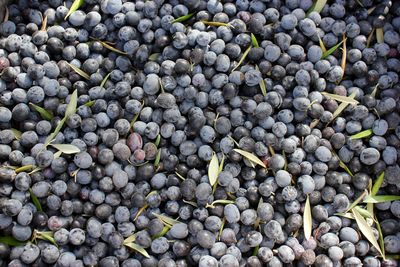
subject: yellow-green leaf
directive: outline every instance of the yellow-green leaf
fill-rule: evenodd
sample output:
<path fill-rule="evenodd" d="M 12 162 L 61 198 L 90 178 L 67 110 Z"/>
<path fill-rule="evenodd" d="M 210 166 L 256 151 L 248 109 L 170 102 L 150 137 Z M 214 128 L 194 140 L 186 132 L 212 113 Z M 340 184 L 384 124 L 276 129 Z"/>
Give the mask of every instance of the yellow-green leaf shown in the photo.
<path fill-rule="evenodd" d="M 379 235 L 379 239 L 378 239 L 382 253 L 383 259 L 385 259 L 385 249 L 384 238 L 380 224 L 378 220 L 376 219 L 375 218 L 376 228 L 378 231 Z"/>
<path fill-rule="evenodd" d="M 243 62 L 246 58 L 252 47 L 252 45 L 250 45 L 245 51 L 242 56 L 237 65 L 233 68 L 231 72 L 232 72 L 238 68 Z"/>
<path fill-rule="evenodd" d="M 23 172 L 34 169 L 35 167 L 35 165 L 29 164 L 31 165 L 26 165 L 18 168 L 14 171 L 17 173 Z"/>
<path fill-rule="evenodd" d="M 327 0 L 316 0 L 310 9 L 307 13 L 307 15 L 314 11 L 320 13 L 323 9 L 326 4 Z"/>
<path fill-rule="evenodd" d="M 150 55 L 148 59 L 150 61 L 156 61 L 160 55 L 160 53 L 154 53 Z"/>
<path fill-rule="evenodd" d="M 102 40 L 96 40 L 102 44 L 102 46 L 111 51 L 119 54 L 126 55 L 127 55 L 127 53 L 116 48 L 112 46 L 106 42 L 100 41 Z"/>
<path fill-rule="evenodd" d="M 69 10 L 64 19 L 65 20 L 74 12 L 76 11 L 84 4 L 85 0 L 75 0 L 71 6 Z"/>
<path fill-rule="evenodd" d="M 345 34 L 343 34 L 343 40 L 342 55 L 341 66 L 343 70 L 343 75 L 344 75 L 346 67 L 347 52 L 346 41 L 347 39 L 345 38 Z"/>
<path fill-rule="evenodd" d="M 372 39 L 374 35 L 374 33 L 376 29 L 374 28 L 373 28 L 369 35 L 367 39 L 367 45 L 366 43 L 367 48 L 369 48 L 371 44 Z"/>
<path fill-rule="evenodd" d="M 372 229 L 366 221 L 357 210 L 358 209 L 352 209 L 352 212 L 356 221 L 357 224 L 360 231 L 367 239 L 379 252 L 383 257 L 383 254 L 379 245 L 376 240 Z"/>
<path fill-rule="evenodd" d="M 45 146 L 48 146 L 50 144 L 60 131 L 62 127 L 66 120 L 65 116 L 58 124 L 56 128 L 53 133 L 52 133 L 46 138 L 45 142 Z"/>
<path fill-rule="evenodd" d="M 20 140 L 22 135 L 22 133 L 18 130 L 14 128 L 11 128 L 11 132 L 12 131 L 14 135 L 16 140 Z"/>
<path fill-rule="evenodd" d="M 78 97 L 77 94 L 77 89 L 75 89 L 71 95 L 70 100 L 66 109 L 65 114 L 65 118 L 68 118 L 70 115 L 75 114 L 77 107 L 77 101 Z"/>
<path fill-rule="evenodd" d="M 212 159 L 211 160 L 209 164 L 208 171 L 209 181 L 211 186 L 212 186 L 217 182 L 219 171 L 219 165 L 218 158 L 216 154 L 217 153 L 213 153 Z"/>
<path fill-rule="evenodd" d="M 312 220 L 311 207 L 309 197 L 309 195 L 307 195 L 307 196 L 304 209 L 303 219 L 303 223 L 304 235 L 307 240 L 311 237 L 312 229 Z"/>
<path fill-rule="evenodd" d="M 89 107 L 91 107 L 95 104 L 96 100 L 92 100 L 84 104 L 84 106 Z"/>
<path fill-rule="evenodd" d="M 252 153 L 239 149 L 234 149 L 234 151 L 240 154 L 244 157 L 250 161 L 263 167 L 264 168 L 266 168 L 266 166 L 257 156 Z"/>
<path fill-rule="evenodd" d="M 161 139 L 161 135 L 159 134 L 158 134 L 154 144 L 158 147 L 158 146 L 160 143 Z"/>
<path fill-rule="evenodd" d="M 370 195 L 366 196 L 363 202 L 366 203 L 377 203 L 388 202 L 393 201 L 400 200 L 400 196 L 392 195 L 381 195 L 373 196 Z"/>
<path fill-rule="evenodd" d="M 225 156 L 226 155 L 222 154 L 222 158 L 220 163 L 219 166 L 218 171 L 219 173 L 222 172 L 222 171 L 224 167 Z"/>
<path fill-rule="evenodd" d="M 100 85 L 100 87 L 104 87 L 111 74 L 111 72 L 107 74 L 103 79 Z"/>
<path fill-rule="evenodd" d="M 359 197 L 351 204 L 350 205 L 346 212 L 349 212 L 350 211 L 356 206 L 363 200 L 367 193 L 366 189 L 363 193 L 361 193 Z"/>
<path fill-rule="evenodd" d="M 348 212 L 344 213 L 335 213 L 335 215 L 336 215 L 350 219 L 354 219 L 354 215 L 351 213 Z"/>
<path fill-rule="evenodd" d="M 351 177 L 353 177 L 353 173 L 351 171 L 343 161 L 338 157 L 339 161 L 339 166 L 345 170 Z"/>
<path fill-rule="evenodd" d="M 215 208 L 215 205 L 218 204 L 225 204 L 223 205 L 231 204 L 235 204 L 235 201 L 230 200 L 220 199 L 221 200 L 216 200 L 214 201 L 210 204 L 206 204 L 206 208 Z"/>
<path fill-rule="evenodd" d="M 369 195 L 374 196 L 378 193 L 378 192 L 383 182 L 385 176 L 385 172 L 383 170 L 376 180 L 371 190 L 371 194 Z"/>
<path fill-rule="evenodd" d="M 165 224 L 169 226 L 171 226 L 178 223 L 180 222 L 176 220 L 167 216 L 160 214 L 159 214 L 152 212 L 153 215 L 160 220 Z"/>
<path fill-rule="evenodd" d="M 51 144 L 51 146 L 52 146 L 58 150 L 65 154 L 73 154 L 81 152 L 79 148 L 77 146 L 70 144 Z"/>
<path fill-rule="evenodd" d="M 361 215 L 365 218 L 369 218 L 373 219 L 373 215 L 367 210 L 363 208 L 360 207 L 360 206 L 356 206 L 352 209 L 356 209 L 360 214 Z"/>
<path fill-rule="evenodd" d="M 126 246 L 132 249 L 141 254 L 147 258 L 150 258 L 150 256 L 145 249 L 141 246 L 134 243 L 126 243 L 128 244 L 123 244 Z"/>
<path fill-rule="evenodd" d="M 334 94 L 326 93 L 327 92 L 322 92 L 321 94 L 328 98 L 330 98 L 337 101 L 344 103 L 353 104 L 358 104 L 359 102 L 353 98 L 352 97 L 348 97 Z"/>
<path fill-rule="evenodd" d="M 26 242 L 22 242 L 15 239 L 14 237 L 10 236 L 0 236 L 0 243 L 6 244 L 13 247 L 20 246 L 22 246 L 26 244 Z"/>
<path fill-rule="evenodd" d="M 218 26 L 216 27 L 223 26 L 233 28 L 233 25 L 232 25 L 228 23 L 219 22 L 209 21 L 202 20 L 201 22 L 206 25 L 209 26 Z"/>
<path fill-rule="evenodd" d="M 54 159 L 56 159 L 60 157 L 62 153 L 61 151 L 58 151 L 54 153 Z"/>
<path fill-rule="evenodd" d="M 85 72 L 79 68 L 67 62 L 67 63 L 72 70 L 74 71 L 84 78 L 88 80 L 90 79 L 90 76 Z"/>
<path fill-rule="evenodd" d="M 169 226 L 164 226 L 162 230 L 158 233 L 152 236 L 153 241 L 155 239 L 156 239 L 160 237 L 162 237 L 169 231 L 171 227 Z"/>
<path fill-rule="evenodd" d="M 185 177 L 184 177 L 180 174 L 177 172 L 174 173 L 180 178 L 180 179 L 184 181 L 185 179 L 186 181 Z"/>
<path fill-rule="evenodd" d="M 384 43 L 384 37 L 383 28 L 376 28 L 376 38 L 378 43 Z"/>
<path fill-rule="evenodd" d="M 33 204 L 34 204 L 38 211 L 43 211 L 42 208 L 42 207 L 37 197 L 33 192 L 31 188 L 29 188 L 30 196 L 32 200 Z"/>
<path fill-rule="evenodd" d="M 322 40 L 318 34 L 319 42 L 319 44 L 321 49 L 323 53 L 326 53 L 327 50 Z"/>
<path fill-rule="evenodd" d="M 133 234 L 126 238 L 123 243 L 125 244 L 134 242 L 136 239 L 137 233 L 133 233 Z"/>
<path fill-rule="evenodd" d="M 346 38 L 344 39 L 340 42 L 334 46 L 332 47 L 324 53 L 323 52 L 322 59 L 328 58 L 327 57 L 330 55 L 335 52 L 346 39 Z"/>
<path fill-rule="evenodd" d="M 45 109 L 32 103 L 30 103 L 30 106 L 32 106 L 34 110 L 40 114 L 43 119 L 48 120 L 52 120 L 54 118 L 53 114 L 49 111 L 48 111 Z"/>
<path fill-rule="evenodd" d="M 251 39 L 253 47 L 259 47 L 258 41 L 257 40 L 254 34 L 252 32 L 251 34 Z"/>
<path fill-rule="evenodd" d="M 172 23 L 181 22 L 183 22 L 190 19 L 190 18 L 194 16 L 195 13 L 189 13 L 189 14 L 179 17 L 173 20 Z"/>
<path fill-rule="evenodd" d="M 267 91 L 264 79 L 262 78 L 259 84 L 261 91 L 264 97 L 267 95 Z M 257 68 L 255 69 L 259 71 L 259 68 L 257 64 L 255 68 Z"/>
<path fill-rule="evenodd" d="M 368 129 L 366 130 L 365 130 L 351 136 L 350 137 L 352 140 L 364 138 L 371 136 L 373 133 L 372 129 Z"/>
<path fill-rule="evenodd" d="M 46 240 L 50 242 L 54 245 L 58 247 L 58 245 L 55 240 L 54 237 L 54 233 L 51 231 L 46 231 L 42 232 L 34 230 L 37 232 L 33 234 L 35 235 L 35 237 L 39 239 Z"/>
<path fill-rule="evenodd" d="M 333 114 L 332 119 L 333 120 L 338 116 L 339 116 L 344 109 L 349 105 L 349 103 L 343 102 L 338 106 L 338 107 Z M 353 98 L 354 99 L 356 95 L 356 91 L 354 91 L 349 97 L 349 98 Z"/>
<path fill-rule="evenodd" d="M 154 167 L 158 167 L 159 163 L 160 163 L 161 153 L 161 149 L 158 149 L 154 163 Z"/>

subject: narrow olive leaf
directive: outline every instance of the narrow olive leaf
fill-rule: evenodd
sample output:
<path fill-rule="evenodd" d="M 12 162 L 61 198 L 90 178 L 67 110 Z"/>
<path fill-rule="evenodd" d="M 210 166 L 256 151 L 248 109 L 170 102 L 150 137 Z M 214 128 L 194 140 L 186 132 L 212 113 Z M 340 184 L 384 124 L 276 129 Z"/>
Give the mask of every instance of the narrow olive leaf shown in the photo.
<path fill-rule="evenodd" d="M 343 40 L 334 46 L 332 47 L 324 53 L 323 52 L 322 59 L 328 58 L 327 57 L 336 51 L 342 44 L 346 39 Z"/>
<path fill-rule="evenodd" d="M 341 67 L 343 70 L 343 74 L 341 78 L 343 78 L 343 76 L 345 72 L 346 67 L 347 53 L 346 40 L 347 40 L 345 36 L 345 34 L 343 34 L 343 39 L 342 54 Z"/>
<path fill-rule="evenodd" d="M 243 62 L 246 58 L 252 47 L 251 44 L 245 51 L 242 56 L 237 65 L 233 68 L 231 72 L 232 72 L 238 68 Z"/>
<path fill-rule="evenodd" d="M 356 221 L 357 224 L 360 231 L 367 239 L 379 252 L 383 257 L 383 254 L 379 245 L 376 240 L 372 229 L 368 224 L 367 222 L 361 215 L 357 210 L 358 209 L 353 209 L 352 212 Z"/>
<path fill-rule="evenodd" d="M 9 10 L 7 4 L 5 7 L 5 12 L 3 22 L 7 22 L 9 19 Z"/>
<path fill-rule="evenodd" d="M 22 246 L 26 244 L 26 242 L 22 242 L 17 240 L 11 236 L 0 236 L 0 243 L 6 244 L 13 247 L 20 246 Z"/>
<path fill-rule="evenodd" d="M 155 213 L 156 212 L 152 212 L 152 213 L 155 217 L 159 219 L 164 223 L 169 225 L 170 226 L 174 225 L 175 224 L 179 223 L 179 221 L 164 215 Z"/>
<path fill-rule="evenodd" d="M 22 133 L 18 130 L 14 128 L 11 128 L 11 130 L 13 133 L 16 140 L 20 140 L 22 135 Z"/>
<path fill-rule="evenodd" d="M 316 127 L 320 121 L 320 119 L 314 119 L 310 124 L 310 128 L 312 129 Z"/>
<path fill-rule="evenodd" d="M 232 25 L 228 23 L 219 22 L 209 21 L 202 20 L 201 22 L 206 25 L 209 26 L 215 26 L 220 27 L 218 26 L 223 26 L 231 28 L 233 28 L 233 25 Z"/>
<path fill-rule="evenodd" d="M 383 170 L 376 180 L 371 190 L 371 194 L 369 195 L 374 196 L 378 193 L 378 192 L 383 182 L 385 176 L 385 172 Z"/>
<path fill-rule="evenodd" d="M 90 79 L 90 76 L 85 72 L 79 68 L 67 62 L 67 66 L 68 64 L 70 68 L 84 78 L 88 80 Z"/>
<path fill-rule="evenodd" d="M 103 47 L 113 52 L 124 55 L 127 55 L 127 53 L 116 48 L 106 42 L 100 40 L 96 40 L 101 43 Z"/>
<path fill-rule="evenodd" d="M 366 130 L 365 130 L 351 136 L 350 137 L 352 140 L 365 138 L 371 136 L 373 133 L 372 129 L 368 129 Z"/>
<path fill-rule="evenodd" d="M 24 172 L 30 170 L 34 169 L 36 166 L 31 164 L 30 165 L 26 165 L 18 168 L 16 169 L 15 170 L 16 173 Z"/>
<path fill-rule="evenodd" d="M 371 213 L 367 210 L 363 208 L 359 207 L 361 206 L 356 206 L 352 209 L 356 209 L 360 214 L 361 215 L 365 218 L 369 218 L 373 219 L 373 217 Z"/>
<path fill-rule="evenodd" d="M 354 176 L 352 172 L 351 171 L 343 161 L 339 158 L 339 166 L 342 168 L 352 177 Z"/>
<path fill-rule="evenodd" d="M 221 162 L 220 162 L 218 170 L 219 173 L 222 172 L 222 171 L 224 167 L 225 156 L 226 155 L 222 154 Z"/>
<path fill-rule="evenodd" d="M 56 159 L 60 157 L 62 153 L 61 151 L 58 151 L 54 153 L 54 159 Z"/>
<path fill-rule="evenodd" d="M 141 254 L 147 258 L 150 258 L 150 256 L 145 249 L 141 246 L 134 243 L 126 243 L 128 244 L 123 244 L 126 246 Z"/>
<path fill-rule="evenodd" d="M 154 144 L 158 147 L 160 143 L 161 140 L 161 136 L 162 135 L 158 134 Z"/>
<path fill-rule="evenodd" d="M 265 82 L 263 78 L 260 81 L 259 85 L 262 93 L 264 97 L 267 95 L 267 91 Z M 260 71 L 259 70 L 259 68 L 257 64 L 256 66 L 256 70 Z"/>
<path fill-rule="evenodd" d="M 379 240 L 378 238 L 379 243 L 382 253 L 383 258 L 384 260 L 386 256 L 385 255 L 385 250 L 384 237 L 382 231 L 381 226 L 378 220 L 375 218 L 376 229 L 377 229 L 379 236 Z"/>
<path fill-rule="evenodd" d="M 216 183 L 217 183 L 218 176 L 219 172 L 219 165 L 218 158 L 216 154 L 217 153 L 213 153 L 212 159 L 211 160 L 209 164 L 208 171 L 209 181 L 211 186 L 212 186 Z"/>
<path fill-rule="evenodd" d="M 75 0 L 71 6 L 69 10 L 64 19 L 65 20 L 74 12 L 76 11 L 84 4 L 85 0 Z"/>
<path fill-rule="evenodd" d="M 361 193 L 359 197 L 351 204 L 350 205 L 347 210 L 346 212 L 349 212 L 350 211 L 362 201 L 367 193 L 366 189 L 363 193 Z"/>
<path fill-rule="evenodd" d="M 369 48 L 371 44 L 372 39 L 374 36 L 375 30 L 377 29 L 373 28 L 369 35 L 367 39 L 367 45 L 366 43 L 367 48 Z"/>
<path fill-rule="evenodd" d="M 135 122 L 136 122 L 139 117 L 142 110 L 144 106 L 144 101 L 143 101 L 139 112 L 136 114 L 135 115 L 132 120 L 130 124 L 130 126 L 132 129 Z"/>
<path fill-rule="evenodd" d="M 308 16 L 310 13 L 315 11 L 316 12 L 320 13 L 323 9 L 326 4 L 327 0 L 316 0 L 316 2 L 315 2 L 307 13 Z"/>
<path fill-rule="evenodd" d="M 378 43 L 384 43 L 384 39 L 383 28 L 376 28 L 376 38 Z"/>
<path fill-rule="evenodd" d="M 71 95 L 70 100 L 66 109 L 65 114 L 65 118 L 68 118 L 70 115 L 75 114 L 77 108 L 77 104 L 78 94 L 77 89 L 75 89 Z"/>
<path fill-rule="evenodd" d="M 100 87 L 104 87 L 111 74 L 111 72 L 107 74 L 103 79 L 100 85 Z"/>
<path fill-rule="evenodd" d="M 133 234 L 126 238 L 123 243 L 125 244 L 134 242 L 136 240 L 137 234 L 138 233 L 133 233 Z"/>
<path fill-rule="evenodd" d="M 45 109 L 32 103 L 29 103 L 30 107 L 31 105 L 33 109 L 40 114 L 43 119 L 51 121 L 49 120 L 52 120 L 54 118 L 53 114 Z"/>
<path fill-rule="evenodd" d="M 70 144 L 51 144 L 51 146 L 52 146 L 58 150 L 65 154 L 73 154 L 81 152 L 79 148 L 77 146 Z"/>
<path fill-rule="evenodd" d="M 253 252 L 254 253 L 251 255 L 256 256 L 258 255 L 258 253 L 260 246 L 258 245 L 254 248 Z"/>
<path fill-rule="evenodd" d="M 226 218 L 224 217 L 223 217 L 221 226 L 218 233 L 218 241 L 220 241 L 220 238 L 226 222 Z"/>
<path fill-rule="evenodd" d="M 340 115 L 343 110 L 349 105 L 349 103 L 343 102 L 338 106 L 338 107 L 333 114 L 331 122 L 332 121 L 336 118 L 336 117 Z M 354 91 L 349 97 L 349 98 L 353 98 L 354 99 L 356 95 L 356 91 Z"/>
<path fill-rule="evenodd" d="M 360 1 L 361 0 L 356 0 L 356 1 L 361 7 L 365 7 L 364 6 Z"/>
<path fill-rule="evenodd" d="M 36 167 L 36 168 L 32 170 L 32 171 L 28 173 L 30 175 L 34 173 L 38 172 L 42 170 L 42 168 L 38 167 Z"/>
<path fill-rule="evenodd" d="M 179 17 L 173 20 L 172 23 L 181 22 L 183 22 L 190 19 L 190 18 L 194 16 L 195 13 L 189 13 L 189 14 Z"/>
<path fill-rule="evenodd" d="M 350 219 L 354 219 L 354 217 L 352 213 L 348 213 L 348 212 L 346 213 L 335 213 L 335 215 L 336 215 Z"/>
<path fill-rule="evenodd" d="M 307 195 L 306 201 L 304 209 L 303 220 L 304 235 L 306 239 L 306 240 L 310 239 L 312 231 L 312 220 L 311 207 L 309 197 L 309 195 Z"/>
<path fill-rule="evenodd" d="M 263 167 L 264 168 L 266 168 L 266 166 L 263 161 L 262 161 L 256 156 L 252 153 L 239 149 L 234 149 L 234 151 L 240 154 L 244 157 L 250 161 Z"/>
<path fill-rule="evenodd" d="M 42 24 L 40 30 L 41 31 L 46 31 L 48 19 L 47 15 L 45 15 L 42 20 Z"/>
<path fill-rule="evenodd" d="M 195 207 L 198 207 L 197 203 L 192 201 L 188 201 L 184 199 L 182 200 L 185 204 L 186 203 Z"/>
<path fill-rule="evenodd" d="M 58 124 L 56 128 L 53 133 L 52 133 L 46 138 L 45 142 L 45 146 L 48 146 L 55 138 L 60 131 L 66 120 L 65 116 Z"/>
<path fill-rule="evenodd" d="M 91 107 L 95 104 L 96 100 L 92 100 L 90 101 L 85 103 L 84 106 L 89 107 Z"/>
<path fill-rule="evenodd" d="M 228 139 L 229 138 L 233 141 L 235 145 L 239 147 L 239 143 L 230 135 L 228 135 Z"/>
<path fill-rule="evenodd" d="M 163 231 L 161 231 L 158 233 L 152 236 L 152 238 L 153 240 L 158 238 L 161 237 L 165 236 L 165 235 L 170 229 L 170 227 L 168 226 L 164 226 L 162 230 Z"/>
<path fill-rule="evenodd" d="M 358 104 L 359 102 L 353 98 L 352 97 L 348 97 L 334 94 L 326 93 L 327 92 L 322 92 L 321 94 L 328 98 L 330 98 L 337 101 L 344 103 L 353 104 Z"/>
<path fill-rule="evenodd" d="M 368 15 L 370 15 L 376 8 L 376 6 L 374 6 L 370 8 L 367 10 Z M 360 0 L 358 0 L 358 1 L 359 1 Z"/>
<path fill-rule="evenodd" d="M 319 42 L 319 44 L 321 49 L 323 53 L 326 53 L 327 50 L 322 40 L 318 34 Z"/>
<path fill-rule="evenodd" d="M 158 149 L 158 150 L 154 163 L 154 167 L 158 167 L 159 163 L 160 163 L 161 153 L 161 149 Z"/>
<path fill-rule="evenodd" d="M 31 188 L 29 188 L 30 197 L 31 197 L 33 203 L 37 209 L 39 211 L 43 211 L 42 208 L 42 207 L 37 197 L 33 192 Z"/>
<path fill-rule="evenodd" d="M 185 179 L 186 181 L 186 178 L 182 176 L 182 175 L 177 172 L 174 173 L 180 178 L 180 179 L 184 181 Z"/>
<path fill-rule="evenodd" d="M 257 47 L 255 48 L 259 47 L 258 41 L 257 40 L 254 34 L 252 32 L 251 34 L 251 40 L 253 47 Z"/>
<path fill-rule="evenodd" d="M 393 201 L 400 200 L 400 196 L 392 195 L 383 195 L 373 196 L 370 195 L 366 196 L 363 202 L 366 203 L 377 203 L 388 202 Z"/>
<path fill-rule="evenodd" d="M 147 209 L 148 205 L 149 204 L 145 204 L 144 206 L 139 209 L 134 218 L 133 221 L 136 221 L 139 216 Z"/>
<path fill-rule="evenodd" d="M 57 247 L 58 247 L 58 245 L 55 240 L 54 237 L 54 235 L 52 231 L 48 231 L 42 232 L 37 231 L 36 234 L 36 238 L 49 241 L 50 242 Z"/>
<path fill-rule="evenodd" d="M 148 59 L 150 61 L 156 61 L 160 55 L 160 53 L 154 53 L 150 55 Z"/>

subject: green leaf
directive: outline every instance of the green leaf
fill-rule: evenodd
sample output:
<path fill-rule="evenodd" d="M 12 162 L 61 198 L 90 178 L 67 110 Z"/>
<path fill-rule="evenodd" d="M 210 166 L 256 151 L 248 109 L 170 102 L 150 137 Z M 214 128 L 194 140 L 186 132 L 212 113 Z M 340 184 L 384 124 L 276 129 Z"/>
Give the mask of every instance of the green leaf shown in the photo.
<path fill-rule="evenodd" d="M 101 43 L 102 45 L 102 46 L 111 51 L 122 55 L 127 55 L 127 53 L 120 50 L 112 46 L 106 42 L 99 40 L 95 40 Z"/>
<path fill-rule="evenodd" d="M 152 212 L 153 215 L 164 223 L 164 225 L 166 225 L 172 227 L 172 225 L 179 223 L 179 221 L 164 215 L 160 214 L 159 214 Z"/>
<path fill-rule="evenodd" d="M 35 167 L 35 165 L 29 164 L 31 165 L 26 165 L 18 168 L 16 169 L 15 170 L 16 173 L 24 172 L 30 170 L 34 169 Z"/>
<path fill-rule="evenodd" d="M 77 146 L 70 144 L 51 144 L 51 146 L 52 146 L 58 150 L 65 154 L 73 154 L 81 152 L 79 148 Z"/>
<path fill-rule="evenodd" d="M 54 118 L 53 114 L 45 109 L 32 103 L 28 103 L 31 105 L 29 106 L 32 106 L 34 110 L 40 114 L 43 119 L 51 121 L 49 120 L 52 120 Z"/>
<path fill-rule="evenodd" d="M 84 4 L 85 0 L 75 0 L 71 6 L 71 7 L 66 15 L 64 19 L 65 20 L 74 12 L 76 11 Z"/>
<path fill-rule="evenodd" d="M 262 78 L 259 84 L 261 91 L 264 97 L 267 95 L 267 91 L 264 79 Z M 260 71 L 259 70 L 259 68 L 257 64 L 256 66 L 256 70 Z"/>
<path fill-rule="evenodd" d="M 335 215 L 336 215 L 350 219 L 354 219 L 354 215 L 352 213 L 346 212 L 348 213 L 335 213 Z"/>
<path fill-rule="evenodd" d="M 85 72 L 79 68 L 67 62 L 67 63 L 72 70 L 74 71 L 84 78 L 88 80 L 90 79 L 90 76 Z"/>
<path fill-rule="evenodd" d="M 61 151 L 56 151 L 58 152 L 54 153 L 54 159 L 56 159 L 60 157 L 62 153 Z"/>
<path fill-rule="evenodd" d="M 383 257 L 383 255 L 382 251 L 376 240 L 372 229 L 366 221 L 360 214 L 357 210 L 358 209 L 352 209 L 352 212 L 353 214 L 357 224 L 360 231 L 365 237 L 379 252 Z"/>
<path fill-rule="evenodd" d="M 376 38 L 378 43 L 384 43 L 384 37 L 383 28 L 376 28 Z"/>
<path fill-rule="evenodd" d="M 95 104 L 96 100 L 92 100 L 84 104 L 84 106 L 89 107 L 91 107 Z"/>
<path fill-rule="evenodd" d="M 150 55 L 148 59 L 150 61 L 156 61 L 160 55 L 160 53 L 154 53 Z"/>
<path fill-rule="evenodd" d="M 375 196 L 378 192 L 383 182 L 385 176 L 385 172 L 383 170 L 376 180 L 372 188 L 370 196 Z"/>
<path fill-rule="evenodd" d="M 210 185 L 213 186 L 217 183 L 219 171 L 219 165 L 218 158 L 216 154 L 214 152 L 211 160 L 209 164 L 208 170 L 208 174 Z"/>
<path fill-rule="evenodd" d="M 366 130 L 365 130 L 351 136 L 350 137 L 352 140 L 365 138 L 371 136 L 373 133 L 372 129 L 368 129 Z"/>
<path fill-rule="evenodd" d="M 168 226 L 164 226 L 162 230 L 163 231 L 161 231 L 158 233 L 152 236 L 152 238 L 153 240 L 158 238 L 161 237 L 165 236 L 165 235 L 170 229 L 170 227 Z"/>
<path fill-rule="evenodd" d="M 367 193 L 366 189 L 363 193 L 361 193 L 359 197 L 351 204 L 350 205 L 346 212 L 349 212 L 350 211 L 355 207 L 363 200 Z"/>
<path fill-rule="evenodd" d="M 332 119 L 331 121 L 335 119 L 335 118 L 341 114 L 341 113 L 349 104 L 345 102 L 342 102 L 338 107 L 333 114 Z M 356 91 L 355 91 L 348 97 L 351 98 L 355 98 L 356 94 Z"/>
<path fill-rule="evenodd" d="M 141 246 L 134 243 L 126 243 L 128 244 L 123 244 L 126 246 L 141 254 L 147 258 L 150 258 L 150 256 L 145 249 Z"/>
<path fill-rule="evenodd" d="M 222 172 L 222 171 L 224 167 L 225 156 L 226 155 L 222 154 L 222 158 L 220 163 L 219 166 L 218 171 L 219 173 Z"/>
<path fill-rule="evenodd" d="M 179 17 L 173 20 L 172 23 L 180 22 L 184 22 L 184 21 L 188 20 L 196 14 L 194 13 L 189 13 L 189 14 Z"/>
<path fill-rule="evenodd" d="M 103 79 L 100 85 L 100 87 L 104 87 L 111 74 L 111 72 L 107 74 Z"/>
<path fill-rule="evenodd" d="M 132 120 L 130 124 L 130 125 L 132 129 L 135 122 L 136 122 L 139 117 L 142 110 L 144 106 L 144 101 L 143 101 L 139 112 L 136 114 L 135 115 Z"/>
<path fill-rule="evenodd" d="M 158 150 L 154 163 L 154 167 L 158 167 L 158 166 L 160 162 L 161 153 L 161 149 L 158 149 Z"/>
<path fill-rule="evenodd" d="M 264 168 L 266 168 L 266 166 L 257 156 L 252 153 L 239 149 L 234 149 L 234 151 L 240 154 L 244 157 L 250 161 L 263 167 Z"/>
<path fill-rule="evenodd" d="M 323 9 L 326 4 L 327 0 L 317 0 L 312 6 L 307 13 L 307 17 L 311 12 L 315 12 L 313 11 L 320 13 Z"/>
<path fill-rule="evenodd" d="M 372 39 L 374 36 L 375 30 L 376 30 L 374 27 L 368 36 L 367 41 L 367 45 L 366 43 L 367 48 L 369 48 L 371 44 Z"/>
<path fill-rule="evenodd" d="M 136 239 L 137 233 L 133 233 L 133 234 L 126 238 L 123 243 L 125 244 L 128 243 L 134 242 Z"/>
<path fill-rule="evenodd" d="M 343 41 L 342 54 L 341 67 L 343 70 L 343 75 L 344 75 L 345 70 L 346 68 L 347 52 L 346 41 L 347 39 L 345 38 L 345 34 L 343 34 Z M 343 77 L 342 75 L 342 79 Z"/>
<path fill-rule="evenodd" d="M 45 142 L 45 146 L 48 146 L 55 138 L 60 131 L 62 127 L 66 120 L 65 116 L 58 124 L 56 128 L 53 133 L 52 133 L 46 138 Z"/>
<path fill-rule="evenodd" d="M 38 211 L 43 211 L 42 207 L 37 197 L 33 192 L 31 188 L 29 188 L 30 196 L 32 200 L 33 204 L 34 204 Z"/>
<path fill-rule="evenodd" d="M 392 195 L 381 195 L 373 196 L 369 195 L 367 196 L 366 196 L 363 202 L 366 203 L 378 203 L 394 201 L 400 200 L 400 196 Z"/>
<path fill-rule="evenodd" d="M 15 239 L 14 237 L 10 236 L 0 236 L 0 243 L 3 243 L 13 247 L 20 246 L 22 246 L 26 244 L 26 242 L 22 242 Z"/>
<path fill-rule="evenodd" d="M 258 41 L 257 40 L 254 34 L 252 32 L 251 34 L 251 39 L 253 47 L 257 47 L 255 48 L 259 47 Z"/>
<path fill-rule="evenodd" d="M 75 89 L 71 95 L 70 100 L 66 109 L 65 114 L 65 118 L 68 118 L 70 115 L 75 114 L 77 107 L 77 101 L 78 97 L 77 94 L 77 89 Z"/>
<path fill-rule="evenodd" d="M 306 240 L 310 239 L 312 231 L 312 220 L 311 207 L 309 197 L 309 195 L 307 195 L 305 206 L 304 208 L 303 221 L 304 237 L 305 235 Z"/>
<path fill-rule="evenodd" d="M 246 58 L 252 47 L 252 45 L 250 45 L 245 51 L 242 56 L 237 65 L 233 68 L 231 72 L 232 72 L 238 68 L 243 62 Z"/>
<path fill-rule="evenodd" d="M 11 132 L 12 131 L 14 135 L 16 140 L 20 140 L 22 135 L 22 133 L 18 130 L 14 128 L 11 128 Z"/>
<path fill-rule="evenodd" d="M 158 147 L 160 143 L 161 140 L 161 136 L 162 135 L 158 134 L 154 144 Z"/>
<path fill-rule="evenodd" d="M 353 104 L 358 104 L 359 102 L 353 98 L 352 97 L 348 97 L 334 94 L 326 93 L 327 92 L 322 92 L 321 94 L 328 98 L 330 98 L 337 101 L 344 103 Z"/>
<path fill-rule="evenodd" d="M 352 209 L 356 209 L 360 214 L 361 215 L 365 218 L 369 218 L 373 219 L 373 215 L 367 210 L 363 208 L 360 207 L 360 206 L 356 206 Z"/>
<path fill-rule="evenodd" d="M 332 47 L 324 53 L 323 52 L 322 59 L 328 58 L 327 57 L 336 51 L 346 39 L 343 40 L 334 46 Z"/>
<path fill-rule="evenodd" d="M 224 26 L 229 28 L 233 28 L 233 25 L 232 25 L 228 23 L 219 22 L 209 21 L 202 20 L 201 22 L 206 25 L 209 26 L 215 26 L 219 27 L 220 26 Z"/>
<path fill-rule="evenodd" d="M 339 158 L 339 166 L 342 168 L 352 177 L 354 176 L 352 172 L 351 171 L 343 161 Z"/>
<path fill-rule="evenodd" d="M 182 175 L 177 172 L 174 173 L 180 178 L 180 179 L 184 181 L 185 179 L 186 181 L 186 178 L 182 176 Z"/>
<path fill-rule="evenodd" d="M 322 40 L 318 34 L 319 42 L 319 44 L 321 49 L 323 53 L 326 53 L 327 50 Z"/>
<path fill-rule="evenodd" d="M 49 241 L 50 242 L 57 247 L 58 247 L 58 245 L 55 240 L 54 237 L 54 233 L 51 231 L 47 231 L 41 232 L 37 231 L 36 234 L 36 238 Z"/>

